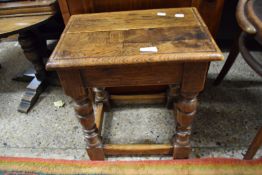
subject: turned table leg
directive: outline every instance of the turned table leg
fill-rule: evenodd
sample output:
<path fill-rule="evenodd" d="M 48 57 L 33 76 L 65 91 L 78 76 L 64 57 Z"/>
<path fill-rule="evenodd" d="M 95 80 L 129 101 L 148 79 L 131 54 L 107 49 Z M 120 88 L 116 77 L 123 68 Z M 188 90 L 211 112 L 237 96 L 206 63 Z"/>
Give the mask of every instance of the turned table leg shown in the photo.
<path fill-rule="evenodd" d="M 103 103 L 105 105 L 106 109 L 106 111 L 109 111 L 111 107 L 109 99 L 109 95 L 107 91 L 106 92 L 105 88 L 93 88 L 93 90 L 95 93 L 95 102 L 96 104 L 101 103 Z"/>
<path fill-rule="evenodd" d="M 20 32 L 18 40 L 24 52 L 26 58 L 32 63 L 34 67 L 36 72 L 35 77 L 26 88 L 26 91 L 22 98 L 22 99 L 18 108 L 18 111 L 22 112 L 27 113 L 37 100 L 39 96 L 45 89 L 47 85 L 46 82 L 46 75 L 45 66 L 43 62 L 43 59 L 41 51 L 43 51 L 43 49 L 41 49 L 42 44 L 40 43 L 39 42 L 38 38 L 34 33 L 29 31 L 26 31 L 21 33 Z"/>
<path fill-rule="evenodd" d="M 169 85 L 169 88 L 167 89 L 166 96 L 167 100 L 166 98 L 166 106 L 168 109 L 172 109 L 173 107 L 173 103 L 176 102 L 178 95 L 179 85 L 177 84 L 172 84 L 174 85 Z"/>
<path fill-rule="evenodd" d="M 83 128 L 85 139 L 85 140 L 87 144 L 87 152 L 91 160 L 104 160 L 104 156 L 102 144 L 100 137 L 99 139 L 98 131 L 97 127 L 95 123 L 95 118 L 93 109 L 91 101 L 89 100 L 87 96 L 85 97 L 80 98 L 82 99 L 75 99 L 76 104 L 75 109 L 75 110 L 78 115 L 77 117 Z"/>
<path fill-rule="evenodd" d="M 60 81 L 65 93 L 69 96 L 74 100 L 76 104 L 74 108 L 77 115 L 77 117 L 83 128 L 85 140 L 87 145 L 86 149 L 89 156 L 90 160 L 104 160 L 105 155 L 104 157 L 103 145 L 100 136 L 99 136 L 97 127 L 95 123 L 95 118 L 94 114 L 92 101 L 90 95 L 89 96 L 89 91 L 84 85 L 81 77 L 81 73 L 79 71 L 73 70 L 69 70 L 71 71 L 58 71 L 58 73 Z"/>
<path fill-rule="evenodd" d="M 176 128 L 176 133 L 174 139 L 174 151 L 173 156 L 175 159 L 179 159 L 188 158 L 191 151 L 190 139 L 191 133 L 191 128 L 194 116 L 195 116 L 197 105 L 197 97 L 196 99 L 197 94 L 183 93 L 182 93 L 180 98 L 177 104 L 175 105 L 174 103 L 174 111 L 176 111 L 176 123 L 177 121 Z"/>
<path fill-rule="evenodd" d="M 179 99 L 177 103 L 174 102 L 174 111 L 176 114 L 176 131 L 173 144 L 174 148 L 173 157 L 175 159 L 180 159 L 189 158 L 190 153 L 191 151 L 191 147 L 190 140 L 192 124 L 194 117 L 196 113 L 197 105 L 197 96 L 199 92 L 203 90 L 209 64 L 207 61 L 202 63 L 185 63 L 184 68 L 183 75 L 180 90 L 180 94 Z"/>

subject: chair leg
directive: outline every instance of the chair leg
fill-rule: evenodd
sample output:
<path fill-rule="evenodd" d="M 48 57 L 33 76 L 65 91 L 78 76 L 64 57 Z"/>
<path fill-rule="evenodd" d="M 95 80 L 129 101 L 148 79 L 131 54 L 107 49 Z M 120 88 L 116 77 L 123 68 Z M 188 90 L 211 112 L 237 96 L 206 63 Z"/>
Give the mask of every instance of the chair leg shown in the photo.
<path fill-rule="evenodd" d="M 235 40 L 233 45 L 230 50 L 230 52 L 225 64 L 224 65 L 221 71 L 214 82 L 213 85 L 217 86 L 217 84 L 218 86 L 227 74 L 230 69 L 235 61 L 239 53 L 238 39 L 236 40 Z"/>
<path fill-rule="evenodd" d="M 215 86 L 219 85 L 223 80 L 224 78 L 227 74 L 230 69 L 235 61 L 239 53 L 239 38 L 242 32 L 242 31 L 238 26 L 237 28 L 236 35 L 234 36 L 234 40 L 232 46 L 231 46 L 229 54 L 225 63 L 223 67 L 213 84 Z"/>
<path fill-rule="evenodd" d="M 260 127 L 260 128 L 252 142 L 247 151 L 245 155 L 244 154 L 244 159 L 247 160 L 249 160 L 253 158 L 259 148 L 262 144 L 262 127 Z"/>

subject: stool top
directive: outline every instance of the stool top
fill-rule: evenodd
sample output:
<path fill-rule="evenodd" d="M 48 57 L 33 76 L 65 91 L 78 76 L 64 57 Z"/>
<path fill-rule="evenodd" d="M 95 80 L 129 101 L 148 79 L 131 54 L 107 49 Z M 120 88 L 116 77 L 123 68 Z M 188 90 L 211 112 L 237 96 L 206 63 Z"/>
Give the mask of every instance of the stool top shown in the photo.
<path fill-rule="evenodd" d="M 223 56 L 211 36 L 206 26 L 195 8 L 174 8 L 170 9 L 164 9 L 144 10 L 102 13 L 75 15 L 71 17 L 57 45 L 46 66 L 47 70 L 56 69 L 81 68 L 85 67 L 135 64 L 143 64 L 180 61 L 207 61 L 222 60 Z"/>

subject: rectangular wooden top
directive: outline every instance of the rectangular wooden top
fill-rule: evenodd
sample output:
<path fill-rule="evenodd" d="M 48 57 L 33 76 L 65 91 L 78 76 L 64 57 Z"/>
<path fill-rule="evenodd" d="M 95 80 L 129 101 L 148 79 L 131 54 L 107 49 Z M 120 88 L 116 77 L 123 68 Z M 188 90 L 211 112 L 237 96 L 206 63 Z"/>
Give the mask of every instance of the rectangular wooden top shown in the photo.
<path fill-rule="evenodd" d="M 211 36 L 206 26 L 195 8 L 173 8 L 171 9 L 160 9 L 116 12 L 76 15 L 71 17 L 56 47 L 47 64 L 47 70 L 57 69 L 80 68 L 94 66 L 101 66 L 135 64 L 144 64 L 164 62 L 207 61 L 222 60 L 223 56 Z M 144 52 L 143 49 L 148 49 L 149 46 L 149 52 Z"/>

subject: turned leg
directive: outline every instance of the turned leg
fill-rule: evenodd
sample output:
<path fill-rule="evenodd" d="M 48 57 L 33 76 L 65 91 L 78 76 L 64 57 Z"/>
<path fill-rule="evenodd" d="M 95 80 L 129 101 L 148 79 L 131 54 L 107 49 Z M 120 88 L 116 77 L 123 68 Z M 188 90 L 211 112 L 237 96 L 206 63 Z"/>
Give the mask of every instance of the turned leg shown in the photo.
<path fill-rule="evenodd" d="M 109 95 L 105 89 L 106 88 L 93 88 L 93 90 L 95 93 L 95 102 L 96 104 L 101 103 L 103 103 L 105 106 L 107 111 L 109 111 L 111 107 L 109 100 Z"/>
<path fill-rule="evenodd" d="M 172 84 L 174 85 L 169 85 L 169 88 L 167 89 L 166 96 L 166 106 L 168 109 L 172 109 L 173 107 L 173 103 L 177 101 L 179 86 L 178 84 Z"/>
<path fill-rule="evenodd" d="M 87 147 L 86 149 L 90 159 L 93 160 L 104 160 L 104 155 L 102 143 L 100 137 L 99 139 L 98 131 L 97 127 L 95 123 L 95 118 L 91 101 L 89 100 L 87 96 L 79 99 L 75 99 L 76 104 L 75 109 L 75 110 L 78 115 L 79 122 L 80 122 L 83 128 L 85 138 L 86 144 L 87 142 Z"/>
<path fill-rule="evenodd" d="M 190 153 L 191 153 L 191 147 L 190 142 L 191 128 L 194 116 L 196 112 L 197 104 L 197 97 L 196 99 L 197 94 L 195 93 L 182 93 L 176 105 L 176 110 L 175 107 L 175 102 L 174 105 L 174 111 L 176 111 L 176 123 L 177 121 L 176 128 L 176 132 L 174 138 L 174 147 L 173 158 L 176 159 L 181 159 L 188 158 Z"/>
<path fill-rule="evenodd" d="M 33 65 L 35 69 L 37 79 L 42 80 L 46 78 L 46 73 L 45 66 L 44 64 L 42 55 L 44 55 L 45 54 L 40 52 L 44 50 L 42 47 L 44 46 L 43 41 L 40 41 L 38 36 L 36 36 L 36 34 L 30 31 L 26 31 L 21 33 L 20 32 L 18 40 L 24 52 L 25 56 Z"/>
<path fill-rule="evenodd" d="M 86 88 L 83 83 L 80 71 L 76 70 L 70 70 L 66 71 L 58 71 L 58 73 L 60 81 L 65 93 L 69 96 L 74 100 L 76 104 L 74 108 L 77 115 L 77 117 L 83 128 L 85 139 L 87 145 L 86 149 L 89 156 L 91 160 L 104 160 L 104 156 L 103 147 L 101 140 L 98 134 L 98 130 L 96 125 L 95 123 L 95 119 L 91 97 L 89 89 Z"/>
<path fill-rule="evenodd" d="M 38 38 L 33 32 L 27 31 L 19 34 L 19 36 L 18 40 L 24 52 L 26 58 L 32 63 L 34 67 L 36 72 L 35 77 L 27 87 L 26 91 L 22 99 L 18 108 L 18 111 L 22 112 L 27 113 L 32 106 L 34 105 L 37 100 L 39 96 L 44 90 L 46 87 L 46 75 L 45 66 L 43 62 L 43 59 L 41 51 L 42 51 L 41 46 L 43 44 L 40 44 Z"/>

